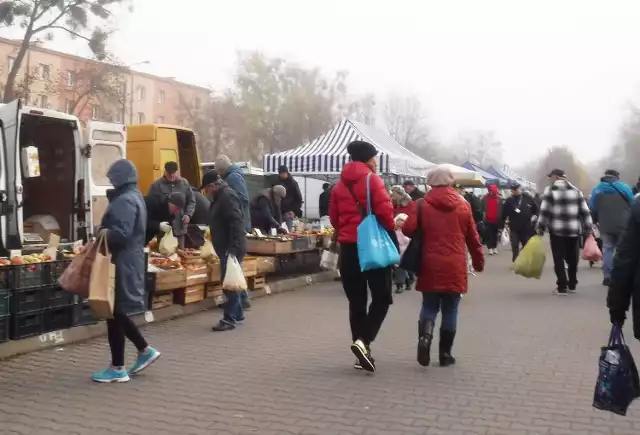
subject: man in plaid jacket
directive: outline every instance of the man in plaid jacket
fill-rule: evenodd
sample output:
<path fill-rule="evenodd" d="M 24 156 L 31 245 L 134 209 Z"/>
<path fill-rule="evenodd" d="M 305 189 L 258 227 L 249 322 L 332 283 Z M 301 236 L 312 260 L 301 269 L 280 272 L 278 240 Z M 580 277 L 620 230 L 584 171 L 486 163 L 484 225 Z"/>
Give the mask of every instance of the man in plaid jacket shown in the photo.
<path fill-rule="evenodd" d="M 555 271 L 557 278 L 557 288 L 553 293 L 561 295 L 566 295 L 568 291 L 572 293 L 576 290 L 577 282 L 577 270 L 579 258 L 580 238 L 592 232 L 593 223 L 590 211 L 582 192 L 576 187 L 567 181 L 565 172 L 560 169 L 554 169 L 548 176 L 552 184 L 544 189 L 537 229 L 538 234 L 542 235 L 545 231 L 549 231 Z M 568 270 L 564 270 L 566 262 Z"/>

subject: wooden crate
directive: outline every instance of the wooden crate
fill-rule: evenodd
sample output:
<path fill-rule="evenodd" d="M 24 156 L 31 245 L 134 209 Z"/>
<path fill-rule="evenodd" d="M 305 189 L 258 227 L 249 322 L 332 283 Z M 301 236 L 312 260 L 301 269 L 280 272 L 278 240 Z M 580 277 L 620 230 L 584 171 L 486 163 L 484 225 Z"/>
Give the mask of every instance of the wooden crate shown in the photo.
<path fill-rule="evenodd" d="M 266 283 L 265 276 L 263 275 L 257 275 L 259 276 L 250 277 L 247 279 L 247 283 L 250 290 L 259 290 L 264 288 Z"/>
<path fill-rule="evenodd" d="M 156 280 L 155 291 L 157 292 L 177 289 L 180 288 L 184 288 L 186 285 L 186 269 L 174 269 L 156 273 Z"/>
<path fill-rule="evenodd" d="M 287 241 L 271 240 L 267 239 L 265 240 L 253 238 L 247 238 L 247 252 L 253 254 L 276 254 L 289 253 L 293 252 L 292 241 Z"/>
<path fill-rule="evenodd" d="M 264 275 L 268 273 L 272 273 L 276 271 L 276 265 L 278 260 L 277 257 L 257 256 L 259 257 L 255 257 L 257 265 L 256 266 L 256 275 Z"/>
<path fill-rule="evenodd" d="M 175 304 L 186 305 L 192 303 L 198 302 L 204 300 L 205 294 L 205 284 L 199 284 L 191 286 L 181 289 L 175 291 L 173 300 Z"/>
<path fill-rule="evenodd" d="M 205 297 L 208 299 L 214 299 L 217 305 L 220 306 L 226 302 L 226 298 L 223 291 L 220 283 L 208 283 L 205 288 Z"/>
<path fill-rule="evenodd" d="M 189 287 L 200 284 L 205 284 L 210 281 L 210 276 L 209 269 L 205 261 L 200 264 L 194 264 L 186 267 L 186 282 L 185 287 Z"/>
<path fill-rule="evenodd" d="M 219 283 L 221 280 L 221 272 L 220 265 L 219 261 L 214 263 L 209 263 L 208 266 L 209 275 L 208 282 L 213 283 Z"/>
<path fill-rule="evenodd" d="M 249 256 L 248 256 L 243 259 L 242 267 L 244 272 L 244 277 L 249 277 L 257 275 L 257 257 Z"/>
<path fill-rule="evenodd" d="M 173 301 L 174 297 L 173 292 L 165 292 L 167 293 L 153 294 L 151 302 L 151 310 L 155 310 L 168 307 L 173 305 Z"/>

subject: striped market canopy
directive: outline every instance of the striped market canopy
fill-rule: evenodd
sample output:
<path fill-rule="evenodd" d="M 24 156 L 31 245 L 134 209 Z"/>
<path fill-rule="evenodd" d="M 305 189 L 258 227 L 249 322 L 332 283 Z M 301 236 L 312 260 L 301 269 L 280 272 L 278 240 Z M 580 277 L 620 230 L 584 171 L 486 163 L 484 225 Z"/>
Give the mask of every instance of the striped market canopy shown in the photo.
<path fill-rule="evenodd" d="M 389 174 L 424 177 L 428 169 L 435 165 L 423 159 L 405 148 L 387 134 L 379 130 L 365 124 L 345 118 L 337 125 L 325 134 L 307 144 L 288 151 L 265 155 L 263 165 L 265 172 L 270 173 L 277 173 L 279 165 L 286 165 L 292 174 L 323 175 L 339 174 L 343 168 L 350 160 L 347 150 L 347 145 L 354 140 L 361 140 L 369 142 L 378 149 L 378 169 L 381 174 Z"/>

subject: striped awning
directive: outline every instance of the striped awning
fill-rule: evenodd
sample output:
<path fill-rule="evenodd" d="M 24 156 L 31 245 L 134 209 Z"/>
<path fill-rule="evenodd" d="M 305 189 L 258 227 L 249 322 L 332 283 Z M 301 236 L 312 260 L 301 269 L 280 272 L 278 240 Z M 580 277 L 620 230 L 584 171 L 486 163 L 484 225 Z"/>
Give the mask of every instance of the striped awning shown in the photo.
<path fill-rule="evenodd" d="M 354 140 L 361 140 L 369 142 L 378 149 L 378 169 L 381 174 L 391 174 L 424 177 L 428 169 L 435 165 L 425 160 L 403 147 L 387 134 L 370 126 L 346 118 L 325 134 L 307 144 L 288 151 L 265 155 L 263 165 L 265 172 L 272 173 L 277 172 L 280 165 L 286 165 L 291 173 L 324 175 L 339 174 L 344 166 L 351 160 L 347 152 L 347 145 Z"/>

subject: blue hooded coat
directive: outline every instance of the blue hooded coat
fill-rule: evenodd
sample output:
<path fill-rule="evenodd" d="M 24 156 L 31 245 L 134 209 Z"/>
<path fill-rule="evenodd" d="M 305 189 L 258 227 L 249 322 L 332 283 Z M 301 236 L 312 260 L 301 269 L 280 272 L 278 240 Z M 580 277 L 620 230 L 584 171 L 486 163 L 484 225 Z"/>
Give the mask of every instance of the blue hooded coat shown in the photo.
<path fill-rule="evenodd" d="M 235 164 L 232 164 L 227 170 L 223 178 L 231 189 L 233 189 L 239 198 L 241 204 L 243 216 L 243 221 L 245 225 L 245 230 L 250 233 L 251 229 L 251 221 L 249 207 L 250 200 L 244 176 L 241 168 Z"/>
<path fill-rule="evenodd" d="M 144 199 L 138 188 L 137 170 L 129 160 L 122 159 L 115 162 L 110 168 L 107 175 L 114 188 L 108 192 L 109 205 L 103 217 L 101 227 L 107 230 L 107 240 L 116 272 L 115 285 L 115 311 L 125 314 L 132 314 L 144 311 L 145 305 L 144 273 L 146 268 L 144 248 L 146 229 L 147 213 Z"/>

